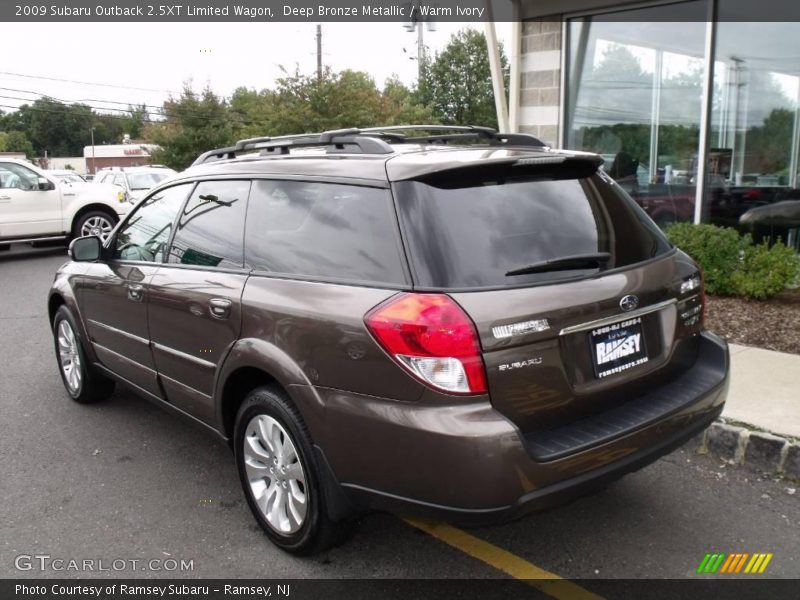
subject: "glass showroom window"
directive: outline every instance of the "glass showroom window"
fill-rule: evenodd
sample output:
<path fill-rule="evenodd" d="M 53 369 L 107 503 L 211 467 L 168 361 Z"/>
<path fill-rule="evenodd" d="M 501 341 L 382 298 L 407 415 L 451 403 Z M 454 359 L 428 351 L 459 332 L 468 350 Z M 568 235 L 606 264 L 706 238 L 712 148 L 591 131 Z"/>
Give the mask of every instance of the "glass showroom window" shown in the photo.
<path fill-rule="evenodd" d="M 800 23 L 753 23 L 724 21 L 728 2 L 720 0 L 716 39 L 709 161 L 709 183 L 706 193 L 707 217 L 712 223 L 733 226 L 752 233 L 756 239 L 780 237 L 800 249 L 800 195 L 797 182 L 800 124 L 798 120 L 798 101 L 800 94 Z"/>
<path fill-rule="evenodd" d="M 697 1 L 609 13 L 569 20 L 566 99 L 566 147 L 596 152 L 605 158 L 605 168 L 662 227 L 676 221 L 693 220 L 696 191 L 696 173 L 705 67 L 704 53 L 706 29 L 707 2 Z"/>

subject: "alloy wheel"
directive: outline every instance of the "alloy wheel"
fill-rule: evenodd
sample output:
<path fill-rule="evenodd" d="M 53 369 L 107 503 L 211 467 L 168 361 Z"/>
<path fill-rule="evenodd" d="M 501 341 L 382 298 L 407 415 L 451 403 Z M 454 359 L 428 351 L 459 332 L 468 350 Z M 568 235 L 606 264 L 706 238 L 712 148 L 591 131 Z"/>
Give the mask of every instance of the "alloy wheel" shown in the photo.
<path fill-rule="evenodd" d="M 59 361 L 66 383 L 71 393 L 76 393 L 80 388 L 82 380 L 81 360 L 76 337 L 73 330 L 68 321 L 62 320 L 58 325 L 58 341 Z"/>
<path fill-rule="evenodd" d="M 106 241 L 113 228 L 113 224 L 109 218 L 97 215 L 91 217 L 84 222 L 81 228 L 81 235 L 86 236 L 93 235 L 99 237 L 102 241 Z"/>
<path fill-rule="evenodd" d="M 305 472 L 294 443 L 285 428 L 275 419 L 270 416 L 261 414 L 252 418 L 247 425 L 243 442 L 244 465 L 253 499 L 271 528 L 281 535 L 290 535 L 296 533 L 304 524 L 308 510 L 308 498 Z"/>

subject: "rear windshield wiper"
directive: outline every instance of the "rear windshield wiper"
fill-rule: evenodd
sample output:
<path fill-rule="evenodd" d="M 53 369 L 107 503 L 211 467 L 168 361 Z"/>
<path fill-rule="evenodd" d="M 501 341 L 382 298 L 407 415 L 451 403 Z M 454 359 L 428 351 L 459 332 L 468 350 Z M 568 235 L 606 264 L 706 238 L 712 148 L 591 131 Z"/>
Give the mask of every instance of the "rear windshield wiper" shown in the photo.
<path fill-rule="evenodd" d="M 597 253 L 574 255 L 538 262 L 516 269 L 506 272 L 506 276 L 524 275 L 528 274 L 568 270 L 578 270 L 583 269 L 598 268 L 604 265 L 611 257 L 610 253 L 604 252 Z"/>

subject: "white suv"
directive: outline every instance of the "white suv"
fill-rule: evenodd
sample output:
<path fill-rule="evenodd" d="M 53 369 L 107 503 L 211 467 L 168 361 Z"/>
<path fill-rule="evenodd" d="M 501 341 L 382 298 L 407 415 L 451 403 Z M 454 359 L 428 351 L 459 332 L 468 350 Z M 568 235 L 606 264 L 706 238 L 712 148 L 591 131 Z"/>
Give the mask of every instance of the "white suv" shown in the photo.
<path fill-rule="evenodd" d="M 144 196 L 148 190 L 168 177 L 177 174 L 174 170 L 164 166 L 155 165 L 135 167 L 119 167 L 105 168 L 98 170 L 93 181 L 97 183 L 113 184 L 122 189 L 127 195 L 131 202 L 135 203 Z"/>
<path fill-rule="evenodd" d="M 25 161 L 0 157 L 0 249 L 7 249 L 10 242 L 39 242 L 61 240 L 87 235 L 96 235 L 105 240 L 119 220 L 131 207 L 124 192 L 112 185 L 97 185 L 73 184 L 59 180 L 55 177 Z"/>

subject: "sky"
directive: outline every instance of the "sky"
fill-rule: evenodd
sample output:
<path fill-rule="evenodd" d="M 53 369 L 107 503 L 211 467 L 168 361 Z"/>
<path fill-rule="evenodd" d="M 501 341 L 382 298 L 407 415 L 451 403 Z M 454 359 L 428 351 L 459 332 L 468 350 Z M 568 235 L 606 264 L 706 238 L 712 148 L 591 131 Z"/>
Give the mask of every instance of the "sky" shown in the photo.
<path fill-rule="evenodd" d="M 170 94 L 178 95 L 184 83 L 190 81 L 194 90 L 200 90 L 208 83 L 216 93 L 228 97 L 239 85 L 259 90 L 274 87 L 275 79 L 282 75 L 281 66 L 292 72 L 298 64 L 302 73 L 313 73 L 316 68 L 316 23 L 259 23 L 0 23 L 0 38 L 3 50 L 0 60 L 0 109 L 5 112 L 44 95 L 70 102 L 79 101 L 99 109 L 124 109 L 129 104 L 145 104 L 159 107 Z M 367 71 L 379 86 L 394 73 L 407 85 L 415 83 L 417 70 L 416 53 L 416 33 L 408 33 L 401 23 L 323 23 L 322 27 L 323 41 L 323 63 L 335 71 L 349 69 Z M 454 32 L 469 26 L 483 30 L 483 24 L 436 23 L 436 32 L 424 31 L 424 41 L 430 52 L 442 51 Z M 511 31 L 511 23 L 497 23 L 497 36 L 507 47 Z"/>

